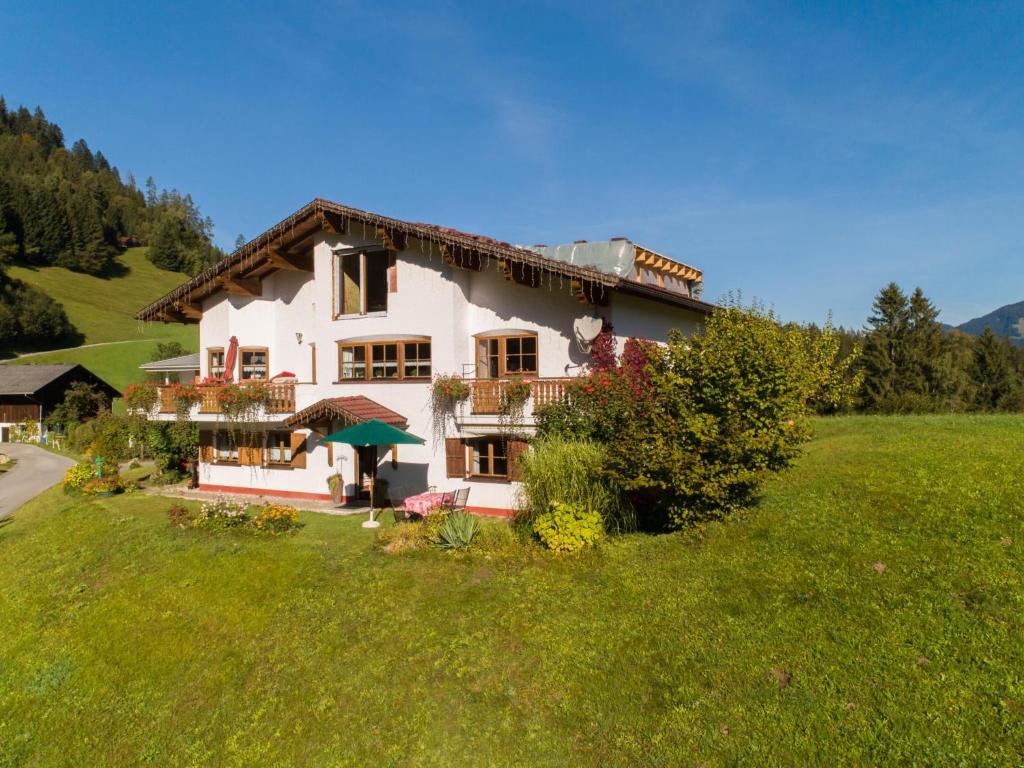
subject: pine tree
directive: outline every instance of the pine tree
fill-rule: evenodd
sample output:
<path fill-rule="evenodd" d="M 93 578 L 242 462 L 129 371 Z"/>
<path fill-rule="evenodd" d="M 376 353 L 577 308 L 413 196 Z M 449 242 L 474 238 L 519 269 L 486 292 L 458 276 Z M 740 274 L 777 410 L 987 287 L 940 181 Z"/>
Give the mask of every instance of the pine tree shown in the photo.
<path fill-rule="evenodd" d="M 864 374 L 862 389 L 864 404 L 870 411 L 883 406 L 886 401 L 900 393 L 901 385 L 900 376 L 905 367 L 907 358 L 907 337 L 909 328 L 910 310 L 907 298 L 894 281 L 884 288 L 876 297 L 873 304 L 873 313 L 868 319 L 868 327 L 861 363 Z"/>
<path fill-rule="evenodd" d="M 907 339 L 907 357 L 906 368 L 901 376 L 904 390 L 921 396 L 926 401 L 931 399 L 934 408 L 945 407 L 952 384 L 948 338 L 938 318 L 939 311 L 918 286 L 909 299 L 909 321 Z"/>
<path fill-rule="evenodd" d="M 1014 369 L 1008 341 L 995 335 L 990 327 L 986 327 L 983 333 L 976 341 L 972 372 L 972 376 L 976 387 L 975 406 L 980 410 L 988 411 L 1017 409 L 1020 405 L 1021 393 L 1021 383 Z"/>

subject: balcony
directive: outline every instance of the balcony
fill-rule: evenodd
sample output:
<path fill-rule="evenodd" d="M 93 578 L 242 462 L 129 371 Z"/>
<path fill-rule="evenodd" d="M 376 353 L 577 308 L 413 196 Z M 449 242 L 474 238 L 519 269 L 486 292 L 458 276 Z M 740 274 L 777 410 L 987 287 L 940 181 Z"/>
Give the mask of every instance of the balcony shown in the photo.
<path fill-rule="evenodd" d="M 269 397 L 264 412 L 268 414 L 290 414 L 295 412 L 295 390 L 296 384 L 292 382 L 277 382 L 266 384 Z M 223 385 L 212 384 L 208 385 L 193 385 L 200 395 L 198 414 L 218 414 L 222 412 L 218 399 L 218 391 L 223 390 Z M 158 390 L 158 407 L 161 414 L 176 414 L 176 386 L 160 386 Z"/>
<path fill-rule="evenodd" d="M 471 396 L 470 398 L 472 415 L 498 415 L 502 412 L 503 391 L 514 381 L 509 379 L 476 379 L 470 381 Z M 530 380 L 531 389 L 528 412 L 532 413 L 538 407 L 563 400 L 565 396 L 565 384 L 571 379 L 565 378 L 536 378 Z"/>

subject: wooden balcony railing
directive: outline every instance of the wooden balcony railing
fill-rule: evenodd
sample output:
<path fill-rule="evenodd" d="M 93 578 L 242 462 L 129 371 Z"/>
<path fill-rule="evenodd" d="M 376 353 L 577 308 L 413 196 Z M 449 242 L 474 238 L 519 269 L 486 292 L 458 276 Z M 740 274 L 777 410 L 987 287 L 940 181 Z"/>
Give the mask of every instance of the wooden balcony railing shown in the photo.
<path fill-rule="evenodd" d="M 471 409 L 473 414 L 488 415 L 501 413 L 502 392 L 512 381 L 505 379 L 476 379 L 470 381 L 471 397 Z M 537 378 L 530 380 L 531 388 L 531 395 L 528 403 L 533 409 L 550 403 L 559 402 L 565 398 L 565 384 L 570 380 L 566 378 Z"/>
<path fill-rule="evenodd" d="M 266 413 L 280 414 L 285 413 L 295 413 L 295 384 L 291 382 L 267 384 L 269 398 L 265 409 Z M 223 385 L 194 385 L 200 394 L 200 400 L 198 405 L 200 414 L 213 414 L 222 412 L 216 395 Z M 175 387 L 171 386 L 159 388 L 159 413 L 176 413 Z"/>

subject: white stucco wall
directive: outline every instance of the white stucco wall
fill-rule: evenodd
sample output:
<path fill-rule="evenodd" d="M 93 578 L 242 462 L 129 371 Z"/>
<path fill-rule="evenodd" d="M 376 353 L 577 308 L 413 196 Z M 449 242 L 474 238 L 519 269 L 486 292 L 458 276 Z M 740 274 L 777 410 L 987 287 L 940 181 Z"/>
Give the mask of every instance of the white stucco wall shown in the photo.
<path fill-rule="evenodd" d="M 469 485 L 471 507 L 510 509 L 517 491 L 512 483 L 446 478 L 444 446 L 431 444 L 430 384 L 423 382 L 339 382 L 337 343 L 342 340 L 379 335 L 430 336 L 433 373 L 472 374 L 475 357 L 474 334 L 508 329 L 537 332 L 539 377 L 559 377 L 576 374 L 588 357 L 577 350 L 573 338 L 573 319 L 595 312 L 612 321 L 620 342 L 633 335 L 664 341 L 671 326 L 691 333 L 699 319 L 696 313 L 622 294 L 613 294 L 610 307 L 591 307 L 577 301 L 570 292 L 568 280 L 555 279 L 536 289 L 508 282 L 494 264 L 486 264 L 481 273 L 449 268 L 438 253 L 420 249 L 418 241 L 397 256 L 397 292 L 389 293 L 387 315 L 333 319 L 332 248 L 376 245 L 357 231 L 352 235 L 320 235 L 314 247 L 314 272 L 277 271 L 263 280 L 262 296 L 254 298 L 220 293 L 204 301 L 200 333 L 202 377 L 207 375 L 207 348 L 226 347 L 231 336 L 237 336 L 240 347 L 268 346 L 271 375 L 287 370 L 297 375 L 296 402 L 297 411 L 325 398 L 361 394 L 407 417 L 409 431 L 428 440 L 425 446 L 400 446 L 398 470 L 391 469 L 390 455 L 382 453 L 378 476 L 389 480 L 393 500 L 434 487 L 445 490 Z M 320 494 L 327 493 L 327 477 L 335 471 L 343 473 L 349 494 L 354 493 L 355 471 L 351 446 L 335 445 L 333 466 L 328 463 L 328 448 L 309 439 L 306 469 L 282 469 L 204 464 L 199 472 L 201 484 Z M 313 381 L 311 345 L 317 348 L 316 385 Z"/>

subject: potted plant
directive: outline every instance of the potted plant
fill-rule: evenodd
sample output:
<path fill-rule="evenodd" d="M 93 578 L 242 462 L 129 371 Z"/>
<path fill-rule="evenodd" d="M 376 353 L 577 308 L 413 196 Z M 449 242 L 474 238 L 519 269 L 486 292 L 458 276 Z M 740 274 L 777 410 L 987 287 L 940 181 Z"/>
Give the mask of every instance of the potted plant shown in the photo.
<path fill-rule="evenodd" d="M 327 481 L 332 501 L 335 505 L 339 505 L 343 502 L 344 488 L 344 481 L 341 473 L 334 473 L 328 477 Z"/>

